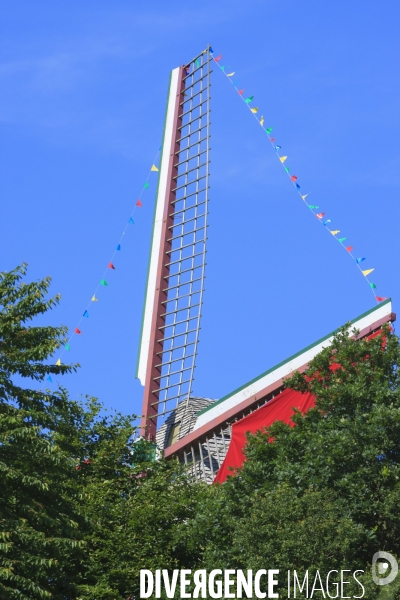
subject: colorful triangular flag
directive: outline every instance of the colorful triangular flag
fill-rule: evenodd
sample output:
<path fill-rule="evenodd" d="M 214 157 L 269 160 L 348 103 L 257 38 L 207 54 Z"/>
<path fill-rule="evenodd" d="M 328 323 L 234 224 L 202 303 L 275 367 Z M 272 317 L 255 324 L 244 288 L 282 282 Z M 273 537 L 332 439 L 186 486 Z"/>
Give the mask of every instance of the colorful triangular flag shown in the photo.
<path fill-rule="evenodd" d="M 156 166 L 156 165 L 153 164 L 151 168 L 151 171 L 156 172 L 160 171 L 159 170 Z"/>
<path fill-rule="evenodd" d="M 108 286 L 108 284 L 104 278 L 102 279 L 101 280 L 100 284 L 104 286 Z"/>
<path fill-rule="evenodd" d="M 262 127 L 264 123 L 264 117 L 262 116 L 259 122 Z"/>
<path fill-rule="evenodd" d="M 147 189 L 149 187 L 149 183 L 147 181 L 144 185 L 144 189 Z"/>
<path fill-rule="evenodd" d="M 296 175 L 292 175 L 291 178 L 292 182 L 293 181 L 297 180 L 297 176 Z"/>
<path fill-rule="evenodd" d="M 95 295 L 93 295 L 91 299 L 92 302 L 98 302 L 98 297 L 97 299 Z"/>
<path fill-rule="evenodd" d="M 367 259 L 364 257 L 359 257 L 361 258 L 357 258 L 355 259 L 357 264 L 358 264 L 364 261 L 365 260 Z"/>
<path fill-rule="evenodd" d="M 277 145 L 276 144 L 275 149 L 277 151 L 281 149 L 281 146 Z"/>
<path fill-rule="evenodd" d="M 379 302 L 382 302 L 388 298 L 384 297 L 376 296 L 376 300 Z"/>
<path fill-rule="evenodd" d="M 67 342 L 65 345 L 65 349 L 69 351 L 70 351 L 70 346 Z"/>
<path fill-rule="evenodd" d="M 349 252 L 350 252 L 354 249 L 353 248 L 352 246 L 348 246 L 347 248 L 346 246 L 346 250 Z"/>
<path fill-rule="evenodd" d="M 370 286 L 372 289 L 376 289 L 377 287 L 374 283 L 370 282 Z"/>
<path fill-rule="evenodd" d="M 47 377 L 47 381 L 51 382 L 52 384 L 53 381 L 51 376 L 50 375 Z"/>
<path fill-rule="evenodd" d="M 217 62 L 222 59 L 222 54 L 217 57 L 213 59 L 215 60 L 213 61 Z"/>
<path fill-rule="evenodd" d="M 83 314 L 83 317 L 88 318 L 89 318 L 89 314 L 87 310 L 85 310 Z"/>
<path fill-rule="evenodd" d="M 254 112 L 254 114 L 258 112 L 258 107 L 255 107 L 250 109 L 253 114 Z"/>
<path fill-rule="evenodd" d="M 240 90 L 238 90 L 238 94 L 241 95 L 244 93 L 244 89 Z"/>
<path fill-rule="evenodd" d="M 284 163 L 288 157 L 286 156 L 281 156 L 283 157 L 279 157 L 279 158 L 282 164 L 283 163 Z"/>
<path fill-rule="evenodd" d="M 134 221 L 132 217 L 130 217 L 128 221 L 128 224 L 134 224 Z"/>
<path fill-rule="evenodd" d="M 338 241 L 341 243 L 347 239 L 346 237 L 342 237 L 341 239 L 340 237 Z"/>
<path fill-rule="evenodd" d="M 324 227 L 325 226 L 329 223 L 333 222 L 330 220 L 332 219 L 329 219 L 323 222 Z"/>
<path fill-rule="evenodd" d="M 136 203 L 136 206 L 142 207 L 143 206 L 141 201 L 139 198 Z"/>
<path fill-rule="evenodd" d="M 297 189 L 300 189 L 300 185 L 297 183 L 295 184 Z"/>
<path fill-rule="evenodd" d="M 115 267 L 111 261 L 108 265 L 108 268 L 111 269 L 115 270 Z"/>
<path fill-rule="evenodd" d="M 305 198 L 310 194 L 306 194 L 301 196 L 304 201 L 305 199 Z"/>
<path fill-rule="evenodd" d="M 119 243 L 116 248 L 117 251 L 120 251 L 121 250 L 121 246 Z"/>
<path fill-rule="evenodd" d="M 82 332 L 78 329 L 80 328 L 75 328 L 74 333 L 78 334 L 79 336 Z"/>
<path fill-rule="evenodd" d="M 235 73 L 236 72 L 231 72 L 233 73 L 227 74 L 227 77 L 232 77 Z"/>
<path fill-rule="evenodd" d="M 272 128 L 267 128 L 266 131 L 268 135 L 272 132 L 273 128 L 271 127 Z"/>
<path fill-rule="evenodd" d="M 370 273 L 374 271 L 374 268 L 370 269 L 364 270 L 362 272 L 364 276 L 368 276 Z"/>
<path fill-rule="evenodd" d="M 61 366 L 61 361 L 59 358 L 56 362 L 57 367 L 58 366 Z"/>
<path fill-rule="evenodd" d="M 254 96 L 252 96 L 246 99 L 245 100 L 245 101 L 248 105 L 254 98 Z"/>
<path fill-rule="evenodd" d="M 336 235 L 341 232 L 340 231 L 340 230 L 332 230 L 331 233 L 332 235 Z"/>
<path fill-rule="evenodd" d="M 324 212 L 322 213 L 316 214 L 317 218 L 322 219 L 325 214 Z"/>

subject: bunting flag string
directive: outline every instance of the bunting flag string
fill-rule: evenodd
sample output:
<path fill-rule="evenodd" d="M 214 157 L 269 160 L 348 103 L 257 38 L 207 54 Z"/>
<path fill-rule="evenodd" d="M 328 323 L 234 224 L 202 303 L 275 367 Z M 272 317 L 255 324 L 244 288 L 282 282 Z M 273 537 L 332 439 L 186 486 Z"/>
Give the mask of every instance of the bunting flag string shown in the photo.
<path fill-rule="evenodd" d="M 223 56 L 214 57 L 214 51 L 210 48 L 210 54 L 214 62 L 222 73 L 226 76 L 228 80 L 251 113 L 265 132 L 279 160 L 298 194 L 309 210 L 330 233 L 336 240 L 348 253 L 354 261 L 359 270 L 366 280 L 375 298 L 378 303 L 386 300 L 386 297 L 379 296 L 375 293 L 376 285 L 369 281 L 368 277 L 374 270 L 374 268 L 362 270 L 360 263 L 367 259 L 365 257 L 357 258 L 353 254 L 354 247 L 350 245 L 345 247 L 344 242 L 348 239 L 345 237 L 337 238 L 336 236 L 341 233 L 339 229 L 329 229 L 328 224 L 332 222 L 332 219 L 322 220 L 326 212 L 317 213 L 319 206 L 312 204 L 308 204 L 306 199 L 309 193 L 301 194 L 300 187 L 297 175 L 290 175 L 290 169 L 284 164 L 288 159 L 287 155 L 280 156 L 281 145 L 275 144 L 276 139 L 270 136 L 273 130 L 273 127 L 264 128 L 265 116 L 263 116 L 259 119 L 257 115 L 259 108 L 250 106 L 255 96 L 244 96 L 245 88 L 238 89 L 237 82 L 232 80 L 225 71 L 225 67 L 220 65 Z"/>
<path fill-rule="evenodd" d="M 71 343 L 74 337 L 83 334 L 80 328 L 83 320 L 89 318 L 89 309 L 93 303 L 97 303 L 99 301 L 98 294 L 101 287 L 108 287 L 109 285 L 106 279 L 107 274 L 111 271 L 115 271 L 116 269 L 114 262 L 116 256 L 122 249 L 122 242 L 128 229 L 135 223 L 133 217 L 135 212 L 138 207 L 143 207 L 142 198 L 143 191 L 149 188 L 149 180 L 152 173 L 158 173 L 160 168 L 155 165 L 157 164 L 161 149 L 160 147 L 155 157 L 144 184 L 143 185 L 141 191 L 130 215 L 128 219 L 109 262 L 92 296 L 81 317 L 69 338 L 65 344 L 56 362 L 57 367 L 62 365 L 61 359 L 65 351 L 71 351 Z M 51 377 L 46 379 L 51 383 L 53 381 Z"/>

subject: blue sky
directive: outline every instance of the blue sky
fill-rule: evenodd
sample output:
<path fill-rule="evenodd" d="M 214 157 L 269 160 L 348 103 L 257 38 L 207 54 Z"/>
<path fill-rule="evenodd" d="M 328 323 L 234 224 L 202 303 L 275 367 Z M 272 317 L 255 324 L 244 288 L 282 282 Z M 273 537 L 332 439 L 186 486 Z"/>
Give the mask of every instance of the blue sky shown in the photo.
<path fill-rule="evenodd" d="M 396 310 L 399 293 L 400 151 L 398 2 L 361 1 L 325 3 L 314 0 L 250 0 L 240 3 L 224 1 L 195 3 L 106 1 L 67 2 L 2 0 L 1 84 L 1 270 L 11 269 L 23 261 L 29 262 L 29 279 L 53 276 L 52 291 L 62 295 L 61 305 L 49 317 L 50 323 L 75 327 L 110 258 L 160 144 L 170 69 L 186 62 L 210 43 L 236 74 L 265 117 L 303 190 L 313 192 L 309 199 L 320 207 L 365 260 L 365 268 L 373 268 L 378 295 L 392 297 Z M 194 393 L 219 398 L 310 343 L 375 305 L 373 295 L 352 261 L 299 200 L 264 135 L 224 77 L 215 70 L 212 82 L 212 152 L 208 258 L 203 317 Z M 103 290 L 67 356 L 82 365 L 78 374 L 61 380 L 75 397 L 83 393 L 98 396 L 108 408 L 139 414 L 143 391 L 135 375 L 156 183 L 153 179 L 140 211 L 109 276 L 109 287 Z"/>

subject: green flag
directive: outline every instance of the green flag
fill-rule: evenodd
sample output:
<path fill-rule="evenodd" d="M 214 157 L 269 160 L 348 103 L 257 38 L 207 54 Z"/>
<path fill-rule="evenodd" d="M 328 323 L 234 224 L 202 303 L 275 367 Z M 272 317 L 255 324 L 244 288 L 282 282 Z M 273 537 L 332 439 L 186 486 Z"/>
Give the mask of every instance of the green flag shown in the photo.
<path fill-rule="evenodd" d="M 342 237 L 344 238 L 340 238 L 338 239 L 340 243 L 341 243 L 347 239 L 346 237 Z"/>
<path fill-rule="evenodd" d="M 370 286 L 372 289 L 376 289 L 378 287 L 373 283 L 371 281 Z"/>
<path fill-rule="evenodd" d="M 65 345 L 65 349 L 68 350 L 70 350 L 70 346 L 67 342 Z"/>
<path fill-rule="evenodd" d="M 254 96 L 252 96 L 246 99 L 245 100 L 245 101 L 247 104 L 251 102 L 253 100 Z"/>
<path fill-rule="evenodd" d="M 108 283 L 104 280 L 106 279 L 101 279 L 101 280 L 100 284 L 104 286 L 108 286 Z"/>
<path fill-rule="evenodd" d="M 266 129 L 267 134 L 270 134 L 272 132 L 273 128 L 270 128 Z"/>
<path fill-rule="evenodd" d="M 144 185 L 144 189 L 147 189 L 149 187 L 149 183 L 147 181 Z"/>

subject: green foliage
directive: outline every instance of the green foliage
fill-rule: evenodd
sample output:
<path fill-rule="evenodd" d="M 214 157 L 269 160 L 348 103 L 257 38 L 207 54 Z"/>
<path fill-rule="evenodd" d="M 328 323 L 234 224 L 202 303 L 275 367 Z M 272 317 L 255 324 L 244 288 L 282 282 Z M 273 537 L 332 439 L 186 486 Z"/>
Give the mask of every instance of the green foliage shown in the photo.
<path fill-rule="evenodd" d="M 194 518 L 198 504 L 196 500 L 200 491 L 197 484 L 190 482 L 177 463 L 163 461 L 139 464 L 131 468 L 127 466 L 112 478 L 104 479 L 94 466 L 90 481 L 85 490 L 85 510 L 95 524 L 88 541 L 87 584 L 80 586 L 80 597 L 94 600 L 123 598 L 133 594 L 139 594 L 139 569 L 176 569 L 195 562 L 197 556 L 190 556 L 179 529 L 189 520 Z M 136 462 L 134 453 L 131 458 Z"/>
<path fill-rule="evenodd" d="M 193 483 L 176 461 L 155 460 L 154 447 L 143 440 L 134 441 L 131 415 L 107 414 L 97 400 L 87 396 L 84 404 L 69 399 L 66 388 L 55 392 L 36 390 L 48 374 L 62 374 L 75 370 L 78 365 L 54 365 L 51 357 L 64 341 L 66 328 L 36 327 L 29 322 L 55 306 L 60 298 L 47 299 L 49 279 L 29 284 L 22 282 L 26 266 L 0 275 L 0 598 L 112 600 L 139 596 L 139 569 L 251 569 L 278 568 L 282 570 L 325 574 L 332 569 L 364 569 L 365 599 L 385 596 L 373 583 L 369 573 L 372 555 L 382 549 L 400 557 L 400 427 L 399 346 L 397 337 L 386 329 L 385 337 L 357 342 L 344 330 L 335 337 L 333 344 L 314 358 L 305 374 L 297 374 L 285 383 L 291 388 L 316 395 L 316 407 L 304 415 L 294 414 L 295 428 L 279 423 L 248 438 L 245 465 L 221 487 Z M 347 588 L 348 596 L 361 593 L 355 584 Z M 397 584 L 389 590 L 392 598 L 400 598 Z M 280 587 L 281 597 L 285 597 L 286 587 Z"/>
<path fill-rule="evenodd" d="M 62 598 L 72 593 L 69 565 L 80 557 L 83 541 L 79 530 L 80 518 L 69 498 L 75 491 L 71 479 L 75 478 L 71 462 L 58 445 L 51 442 L 48 431 L 58 410 L 65 408 L 65 400 L 59 395 L 23 387 L 14 382 L 14 377 L 24 378 L 29 382 L 41 382 L 48 373 L 62 373 L 74 370 L 76 366 L 57 367 L 43 363 L 62 343 L 66 328 L 35 327 L 25 324 L 50 309 L 58 302 L 58 298 L 45 300 L 50 279 L 28 284 L 21 281 L 25 271 L 24 266 L 10 273 L 0 273 L 0 469 L 1 475 L 0 498 L 0 598 Z"/>
<path fill-rule="evenodd" d="M 278 421 L 265 431 L 249 436 L 246 451 L 247 460 L 237 476 L 228 479 L 208 507 L 210 527 L 203 535 L 207 541 L 204 557 L 206 564 L 237 568 L 279 568 L 283 570 L 299 570 L 362 569 L 369 572 L 372 556 L 379 549 L 400 556 L 400 518 L 397 508 L 400 497 L 399 470 L 400 437 L 399 346 L 397 337 L 386 330 L 384 345 L 381 337 L 355 342 L 344 330 L 336 336 L 331 347 L 324 350 L 313 360 L 304 374 L 297 373 L 285 382 L 287 386 L 303 392 L 311 392 L 317 397 L 316 406 L 305 415 L 295 414 L 296 428 Z M 377 592 L 368 574 L 364 580 L 367 590 L 366 598 L 376 598 Z"/>

